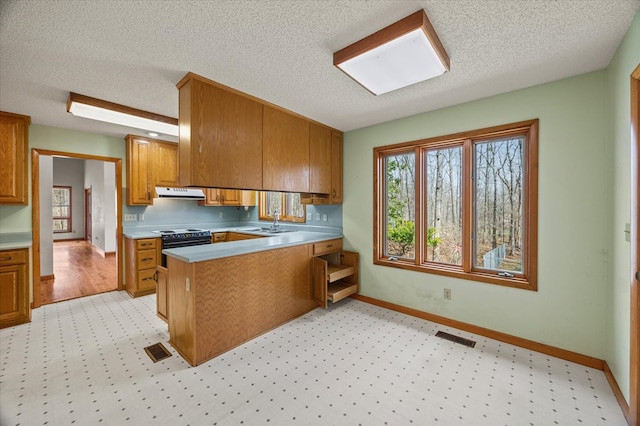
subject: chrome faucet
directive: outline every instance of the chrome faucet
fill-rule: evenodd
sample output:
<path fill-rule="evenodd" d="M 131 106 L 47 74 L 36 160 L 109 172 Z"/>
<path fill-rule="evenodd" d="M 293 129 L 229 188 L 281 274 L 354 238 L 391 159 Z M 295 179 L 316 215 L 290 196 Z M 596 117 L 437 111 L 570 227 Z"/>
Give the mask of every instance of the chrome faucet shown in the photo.
<path fill-rule="evenodd" d="M 277 231 L 279 228 L 279 213 L 276 209 L 273 214 L 274 220 L 272 225 L 271 228 L 272 231 Z"/>

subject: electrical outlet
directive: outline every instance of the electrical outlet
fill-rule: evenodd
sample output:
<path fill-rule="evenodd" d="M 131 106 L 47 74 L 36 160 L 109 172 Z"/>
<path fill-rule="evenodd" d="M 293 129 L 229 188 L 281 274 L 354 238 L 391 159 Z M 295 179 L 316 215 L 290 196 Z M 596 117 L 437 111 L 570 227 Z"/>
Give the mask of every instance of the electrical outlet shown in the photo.
<path fill-rule="evenodd" d="M 444 289 L 444 299 L 447 300 L 451 300 L 451 289 L 445 288 Z"/>
<path fill-rule="evenodd" d="M 316 221 L 320 221 L 320 213 L 316 213 L 315 221 L 316 219 Z"/>
<path fill-rule="evenodd" d="M 313 213 L 309 212 L 307 212 L 306 215 L 306 221 L 313 221 Z"/>
<path fill-rule="evenodd" d="M 322 217 L 322 221 L 327 222 L 328 220 L 328 216 L 327 214 L 323 214 Z"/>
<path fill-rule="evenodd" d="M 137 215 L 135 214 L 124 214 L 124 221 L 127 222 L 136 221 L 137 219 L 136 220 Z"/>
<path fill-rule="evenodd" d="M 144 222 L 144 215 L 145 214 L 142 213 L 138 214 L 138 221 L 142 222 L 143 220 Z"/>
<path fill-rule="evenodd" d="M 220 212 L 219 213 L 219 218 L 223 218 L 224 215 L 222 211 Z"/>

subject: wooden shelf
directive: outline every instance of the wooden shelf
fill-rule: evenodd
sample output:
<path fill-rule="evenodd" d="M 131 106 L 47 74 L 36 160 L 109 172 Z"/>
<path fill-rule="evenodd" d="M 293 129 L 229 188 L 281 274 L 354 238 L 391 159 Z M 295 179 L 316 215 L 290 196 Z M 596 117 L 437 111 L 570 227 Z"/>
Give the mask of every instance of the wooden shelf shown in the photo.
<path fill-rule="evenodd" d="M 318 305 L 326 309 L 329 301 L 334 302 L 341 300 L 350 295 L 358 292 L 359 288 L 359 253 L 342 250 L 341 240 L 336 240 L 325 243 L 316 243 L 322 245 L 315 246 L 313 251 L 315 255 L 313 259 L 313 296 Z"/>
<path fill-rule="evenodd" d="M 327 294 L 327 299 L 334 303 L 347 297 L 352 294 L 357 293 L 358 289 L 358 284 L 350 283 L 342 281 L 336 281 L 338 282 L 333 282 L 328 285 Z"/>

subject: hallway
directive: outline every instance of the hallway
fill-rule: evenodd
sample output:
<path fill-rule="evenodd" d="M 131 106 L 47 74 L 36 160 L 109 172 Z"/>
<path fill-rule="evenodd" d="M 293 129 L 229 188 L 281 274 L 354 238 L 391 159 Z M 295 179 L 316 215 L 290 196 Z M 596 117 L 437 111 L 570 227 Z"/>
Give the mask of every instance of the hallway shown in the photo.
<path fill-rule="evenodd" d="M 116 290 L 117 286 L 116 261 L 116 255 L 108 255 L 104 257 L 94 249 L 90 242 L 79 240 L 57 241 L 53 243 L 54 271 L 54 279 L 41 280 L 41 299 L 43 305 L 65 300 Z"/>

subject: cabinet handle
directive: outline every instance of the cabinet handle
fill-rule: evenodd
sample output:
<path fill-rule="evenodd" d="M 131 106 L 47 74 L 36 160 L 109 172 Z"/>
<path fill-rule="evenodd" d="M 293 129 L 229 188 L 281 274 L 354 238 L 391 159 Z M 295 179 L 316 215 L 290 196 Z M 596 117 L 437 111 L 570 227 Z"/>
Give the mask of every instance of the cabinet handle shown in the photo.
<path fill-rule="evenodd" d="M 326 246 L 326 248 L 330 248 L 333 247 L 333 244 L 330 244 Z"/>
<path fill-rule="evenodd" d="M 153 280 L 157 282 L 158 280 L 158 273 L 157 271 L 154 273 Z"/>
<path fill-rule="evenodd" d="M 152 243 L 143 243 L 140 245 L 144 247 L 152 245 Z"/>
<path fill-rule="evenodd" d="M 6 257 L 0 258 L 0 261 L 8 261 L 13 259 L 13 257 L 9 256 L 11 257 Z"/>
<path fill-rule="evenodd" d="M 154 280 L 153 279 L 153 277 L 145 277 L 147 278 L 143 278 L 142 281 Z"/>
<path fill-rule="evenodd" d="M 154 259 L 152 258 L 145 258 L 141 260 L 144 262 L 145 261 L 149 261 Z"/>
<path fill-rule="evenodd" d="M 335 199 L 336 195 L 336 189 L 333 189 L 333 196 Z"/>

